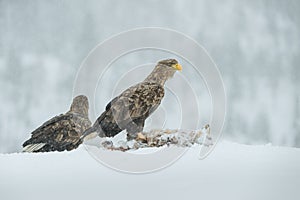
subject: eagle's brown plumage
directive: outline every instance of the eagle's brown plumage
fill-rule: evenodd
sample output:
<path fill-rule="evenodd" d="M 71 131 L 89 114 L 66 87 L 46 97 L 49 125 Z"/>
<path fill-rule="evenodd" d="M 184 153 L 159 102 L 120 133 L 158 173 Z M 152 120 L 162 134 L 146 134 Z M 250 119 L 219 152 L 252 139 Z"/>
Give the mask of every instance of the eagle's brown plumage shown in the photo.
<path fill-rule="evenodd" d="M 91 123 L 88 117 L 88 101 L 87 97 L 83 95 L 79 95 L 73 99 L 73 102 L 69 111 L 66 113 L 55 117 L 46 122 L 34 131 L 31 134 L 31 138 L 23 144 L 23 152 L 42 152 L 57 151 L 72 150 L 78 147 L 82 142 L 80 138 L 85 130 L 91 126 Z"/>
<path fill-rule="evenodd" d="M 91 128 L 85 131 L 83 138 L 93 133 L 97 133 L 101 137 L 112 137 L 114 136 L 123 130 L 127 131 L 128 139 L 135 139 L 138 133 L 143 131 L 145 121 L 157 108 L 159 106 L 164 95 L 164 85 L 167 80 L 172 77 L 177 70 L 181 70 L 181 67 L 175 59 L 169 59 L 158 62 L 151 74 L 143 81 L 127 89 L 118 96 L 113 99 L 106 107 L 105 111 L 99 117 Z"/>

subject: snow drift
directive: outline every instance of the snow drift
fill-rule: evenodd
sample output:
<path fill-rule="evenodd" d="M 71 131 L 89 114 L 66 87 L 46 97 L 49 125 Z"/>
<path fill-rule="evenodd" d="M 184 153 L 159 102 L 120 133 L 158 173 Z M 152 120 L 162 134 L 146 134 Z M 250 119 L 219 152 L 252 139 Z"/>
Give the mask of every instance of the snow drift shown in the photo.
<path fill-rule="evenodd" d="M 275 147 L 270 145 L 262 146 L 249 146 L 222 141 L 218 144 L 213 152 L 205 160 L 197 160 L 199 147 L 195 146 L 191 147 L 182 158 L 169 167 L 155 173 L 136 175 L 128 174 L 115 171 L 100 164 L 90 156 L 83 146 L 73 152 L 31 154 L 27 153 L 0 154 L 0 199 L 6 200 L 15 199 L 75 199 L 180 199 L 271 199 L 300 199 L 299 187 L 300 183 L 300 149 L 292 148 Z"/>

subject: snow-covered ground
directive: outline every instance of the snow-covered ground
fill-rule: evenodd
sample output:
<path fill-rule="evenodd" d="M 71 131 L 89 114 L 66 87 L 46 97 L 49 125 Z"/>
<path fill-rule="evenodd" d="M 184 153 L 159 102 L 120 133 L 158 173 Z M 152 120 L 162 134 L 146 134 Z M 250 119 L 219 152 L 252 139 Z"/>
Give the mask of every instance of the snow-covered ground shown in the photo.
<path fill-rule="evenodd" d="M 218 144 L 212 154 L 203 160 L 198 160 L 199 147 L 192 147 L 184 156 L 171 166 L 155 173 L 135 175 L 118 172 L 110 169 L 100 164 L 90 156 L 83 146 L 73 152 L 33 154 L 22 153 L 8 154 L 0 154 L 0 200 L 21 199 L 81 199 L 180 199 L 249 199 L 253 200 L 262 199 L 284 199 L 293 200 L 300 199 L 300 149 L 292 148 L 276 147 L 268 145 L 264 146 L 249 146 L 223 141 Z"/>

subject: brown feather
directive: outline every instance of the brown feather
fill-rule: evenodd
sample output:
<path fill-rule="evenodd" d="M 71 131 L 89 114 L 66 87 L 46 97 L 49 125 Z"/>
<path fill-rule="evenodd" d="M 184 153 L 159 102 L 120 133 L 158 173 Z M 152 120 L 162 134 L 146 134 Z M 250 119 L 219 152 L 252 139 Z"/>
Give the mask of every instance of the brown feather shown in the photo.
<path fill-rule="evenodd" d="M 151 73 L 144 81 L 133 86 L 129 88 L 116 97 L 109 103 L 107 105 L 105 111 L 101 115 L 96 121 L 93 126 L 84 133 L 84 137 L 95 132 L 97 132 L 99 136 L 104 137 L 102 136 L 112 137 L 122 131 L 126 129 L 129 137 L 129 139 L 134 139 L 137 133 L 143 131 L 144 124 L 146 119 L 157 109 L 161 102 L 164 96 L 164 85 L 167 80 L 172 77 L 176 71 L 175 65 L 179 63 L 173 59 L 167 59 L 159 62 Z"/>
<path fill-rule="evenodd" d="M 38 145 L 38 149 L 30 149 L 31 151 L 36 152 L 61 151 L 67 150 L 71 150 L 76 148 L 83 142 L 79 139 L 84 131 L 92 125 L 88 117 L 88 111 L 87 113 L 88 105 L 86 96 L 79 96 L 74 99 L 71 108 L 66 114 L 62 114 L 58 116 L 54 117 L 43 124 L 31 133 L 31 138 L 22 144 L 26 152 L 26 146 L 31 146 L 37 144 L 44 144 L 44 146 Z M 78 108 L 82 106 L 85 108 Z"/>

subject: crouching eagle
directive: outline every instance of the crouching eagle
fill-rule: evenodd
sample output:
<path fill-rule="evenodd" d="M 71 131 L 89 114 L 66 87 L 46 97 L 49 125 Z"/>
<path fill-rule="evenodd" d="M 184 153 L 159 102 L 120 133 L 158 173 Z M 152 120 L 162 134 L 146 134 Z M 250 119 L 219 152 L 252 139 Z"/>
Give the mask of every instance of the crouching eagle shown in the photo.
<path fill-rule="evenodd" d="M 127 140 L 135 139 L 139 136 L 143 139 L 141 133 L 143 130 L 145 121 L 157 108 L 159 106 L 164 95 L 164 85 L 166 81 L 174 75 L 176 71 L 182 69 L 181 65 L 174 59 L 168 59 L 158 62 L 154 69 L 143 82 L 137 84 L 127 89 L 108 103 L 104 111 L 96 121 L 91 128 L 86 130 L 81 138 L 91 138 L 97 135 L 101 137 L 113 137 L 123 130 L 127 130 Z"/>
<path fill-rule="evenodd" d="M 31 138 L 23 144 L 23 152 L 42 152 L 57 151 L 72 150 L 77 148 L 82 142 L 80 138 L 85 130 L 91 127 L 91 123 L 88 117 L 88 112 L 89 106 L 87 97 L 83 95 L 79 95 L 73 99 L 73 101 L 69 111 L 66 113 L 55 117 L 49 120 L 43 124 L 38 128 L 31 133 Z"/>

